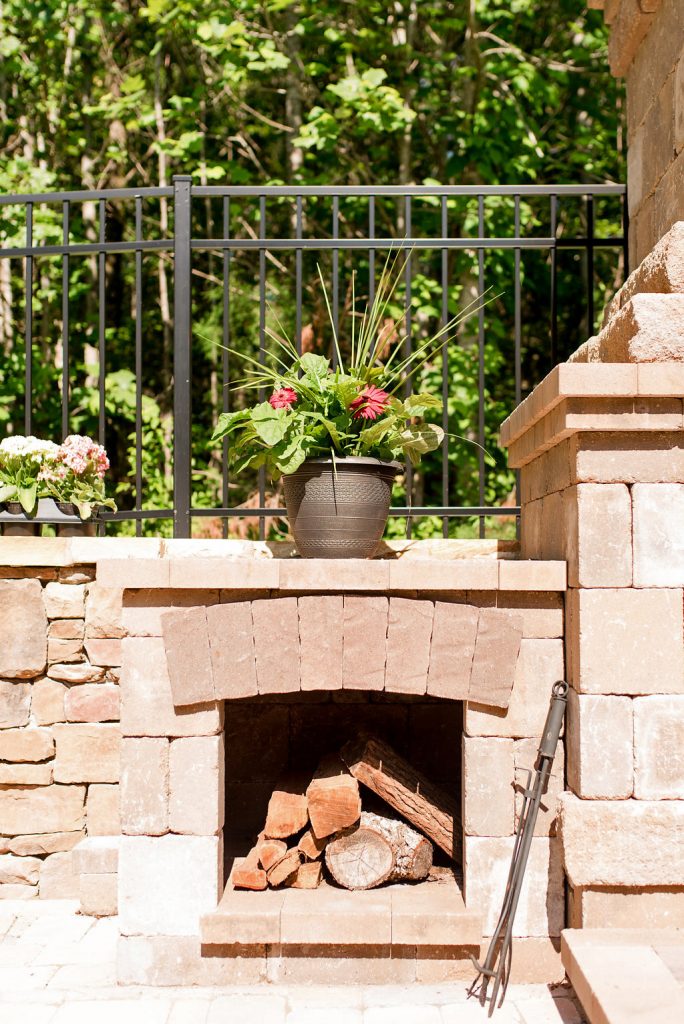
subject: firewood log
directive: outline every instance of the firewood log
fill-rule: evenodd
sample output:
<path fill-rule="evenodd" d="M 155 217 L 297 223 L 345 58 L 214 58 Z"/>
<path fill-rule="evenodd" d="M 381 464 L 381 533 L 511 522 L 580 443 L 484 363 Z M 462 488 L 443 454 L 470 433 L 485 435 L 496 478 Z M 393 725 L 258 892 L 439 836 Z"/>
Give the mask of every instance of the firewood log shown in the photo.
<path fill-rule="evenodd" d="M 355 741 L 351 741 L 342 748 L 341 756 L 353 776 L 369 788 L 451 857 L 460 861 L 460 838 L 461 824 L 459 806 L 456 799 L 431 782 L 420 772 L 415 769 L 386 743 L 376 737 L 366 735 Z"/>
<path fill-rule="evenodd" d="M 426 878 L 432 866 L 433 847 L 429 840 L 409 827 L 406 823 L 371 813 L 363 812 L 359 825 L 346 830 L 329 842 L 325 854 L 326 865 L 335 881 L 346 889 L 367 889 L 376 887 L 384 882 L 415 880 Z"/>
<path fill-rule="evenodd" d="M 358 783 L 349 772 L 338 756 L 334 755 L 323 759 L 306 791 L 308 811 L 313 833 L 318 841 L 358 822 L 361 811 L 361 802 Z"/>
<path fill-rule="evenodd" d="M 294 874 L 287 879 L 285 884 L 289 887 L 304 889 L 315 889 L 320 885 L 322 874 L 322 863 L 315 861 L 301 864 Z"/>
<path fill-rule="evenodd" d="M 287 845 L 284 841 L 275 839 L 264 839 L 258 844 L 259 858 L 259 862 L 262 868 L 268 872 L 273 867 L 285 857 L 288 851 Z"/>
<path fill-rule="evenodd" d="M 264 835 L 269 838 L 284 839 L 296 834 L 306 826 L 308 821 L 307 799 L 305 794 L 306 782 L 301 775 L 289 775 L 279 781 L 270 798 L 264 830 Z"/>
<path fill-rule="evenodd" d="M 276 887 L 284 883 L 297 871 L 301 864 L 301 856 L 296 848 L 288 851 L 286 855 L 273 867 L 267 873 L 268 885 L 272 887 Z"/>
<path fill-rule="evenodd" d="M 257 843 L 241 861 L 236 861 L 230 876 L 230 880 L 234 888 L 255 890 L 259 891 L 264 890 L 268 887 L 267 873 L 259 866 L 259 847 Z"/>
<path fill-rule="evenodd" d="M 318 840 L 315 836 L 310 828 L 301 837 L 298 844 L 298 849 L 308 861 L 315 861 L 320 857 L 327 843 L 327 839 Z"/>

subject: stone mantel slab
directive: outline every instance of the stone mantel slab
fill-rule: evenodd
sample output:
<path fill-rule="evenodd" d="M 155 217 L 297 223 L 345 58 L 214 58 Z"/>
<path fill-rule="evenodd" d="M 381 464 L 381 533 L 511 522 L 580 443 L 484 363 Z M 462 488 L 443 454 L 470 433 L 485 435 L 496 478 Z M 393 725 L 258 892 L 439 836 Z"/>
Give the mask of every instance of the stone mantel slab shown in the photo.
<path fill-rule="evenodd" d="M 526 592 L 561 592 L 566 590 L 566 563 L 562 561 L 467 559 L 442 560 L 437 558 L 386 560 L 251 559 L 245 558 L 199 558 L 154 558 L 102 559 L 97 562 L 97 579 L 101 586 L 129 590 L 145 589 L 222 590 L 251 591 L 278 590 L 283 593 L 388 592 L 490 591 L 503 590 Z"/>

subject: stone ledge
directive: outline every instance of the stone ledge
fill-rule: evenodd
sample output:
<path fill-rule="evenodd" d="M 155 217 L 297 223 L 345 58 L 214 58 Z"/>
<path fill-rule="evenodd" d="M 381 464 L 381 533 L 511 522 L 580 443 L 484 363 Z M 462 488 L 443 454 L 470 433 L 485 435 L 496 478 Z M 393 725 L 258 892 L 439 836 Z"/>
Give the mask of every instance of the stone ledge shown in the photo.
<path fill-rule="evenodd" d="M 131 590 L 146 589 L 223 590 L 279 590 L 293 592 L 336 592 L 473 591 L 561 592 L 566 590 L 566 563 L 562 561 L 472 559 L 409 558 L 396 561 L 337 559 L 333 560 L 303 559 L 282 562 L 277 559 L 161 559 L 129 559 L 124 560 L 104 559 L 98 562 L 98 583 L 104 587 Z"/>

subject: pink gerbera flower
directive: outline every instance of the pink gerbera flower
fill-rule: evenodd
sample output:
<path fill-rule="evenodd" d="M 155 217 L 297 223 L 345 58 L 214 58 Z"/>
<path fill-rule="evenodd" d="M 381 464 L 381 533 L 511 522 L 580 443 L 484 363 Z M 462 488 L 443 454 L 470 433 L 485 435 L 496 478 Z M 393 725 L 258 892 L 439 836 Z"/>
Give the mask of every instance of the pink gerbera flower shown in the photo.
<path fill-rule="evenodd" d="M 283 408 L 289 410 L 297 400 L 298 396 L 295 390 L 290 387 L 283 387 L 272 394 L 268 401 L 271 406 L 275 409 Z"/>
<path fill-rule="evenodd" d="M 373 420 L 386 411 L 389 403 L 390 395 L 386 392 L 372 385 L 369 385 L 361 391 L 357 398 L 352 401 L 349 408 L 353 413 L 353 419 L 365 418 Z"/>

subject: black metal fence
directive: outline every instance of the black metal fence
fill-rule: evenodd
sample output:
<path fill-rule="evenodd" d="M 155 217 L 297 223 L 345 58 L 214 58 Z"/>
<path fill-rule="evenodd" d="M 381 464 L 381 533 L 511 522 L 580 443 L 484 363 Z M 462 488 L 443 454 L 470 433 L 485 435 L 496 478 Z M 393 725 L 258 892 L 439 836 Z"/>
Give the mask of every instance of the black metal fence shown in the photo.
<path fill-rule="evenodd" d="M 627 220 L 624 185 L 291 187 L 200 186 L 181 175 L 168 187 L 0 196 L 0 265 L 9 260 L 0 282 L 0 327 L 7 371 L 0 400 L 5 432 L 45 433 L 48 421 L 53 439 L 92 425 L 101 443 L 127 445 L 123 509 L 105 519 L 135 523 L 136 533 L 163 528 L 159 521 L 172 519 L 174 537 L 189 537 L 210 520 L 227 536 L 234 521 L 253 523 L 263 538 L 284 511 L 260 470 L 245 493 L 230 477 L 225 449 L 207 446 L 206 408 L 227 410 L 233 400 L 229 387 L 241 373 L 233 350 L 245 344 L 260 362 L 266 357 L 268 313 L 274 301 L 290 323 L 297 345 L 320 347 L 312 259 L 322 263 L 330 286 L 332 315 L 337 328 L 351 310 L 349 283 L 352 266 L 363 286 L 360 302 L 372 300 L 386 251 L 399 245 L 410 249 L 400 299 L 406 310 L 407 348 L 433 324 L 448 322 L 459 302 L 491 287 L 498 298 L 460 330 L 431 371 L 429 383 L 442 393 L 444 445 L 420 475 L 408 471 L 391 516 L 406 518 L 406 532 L 427 516 L 446 537 L 456 519 L 470 522 L 479 537 L 498 519 L 515 525 L 519 512 L 515 477 L 508 478 L 502 455 L 494 479 L 483 449 L 492 447 L 498 422 L 549 369 L 595 330 L 598 310 L 627 272 Z M 159 399 L 159 447 L 168 446 L 169 501 L 151 493 L 148 375 L 153 374 Z M 117 427 L 111 394 L 129 380 L 129 434 Z M 46 396 L 40 370 L 46 357 L 59 369 Z M 454 456 L 454 433 L 476 442 L 462 458 Z M 154 289 L 145 282 L 144 265 L 151 257 L 158 261 Z M 23 387 L 12 392 L 6 380 L 23 368 Z M 128 277 L 112 270 L 126 260 Z M 197 388 L 214 390 L 211 402 Z M 168 344 L 154 340 L 167 332 Z"/>

